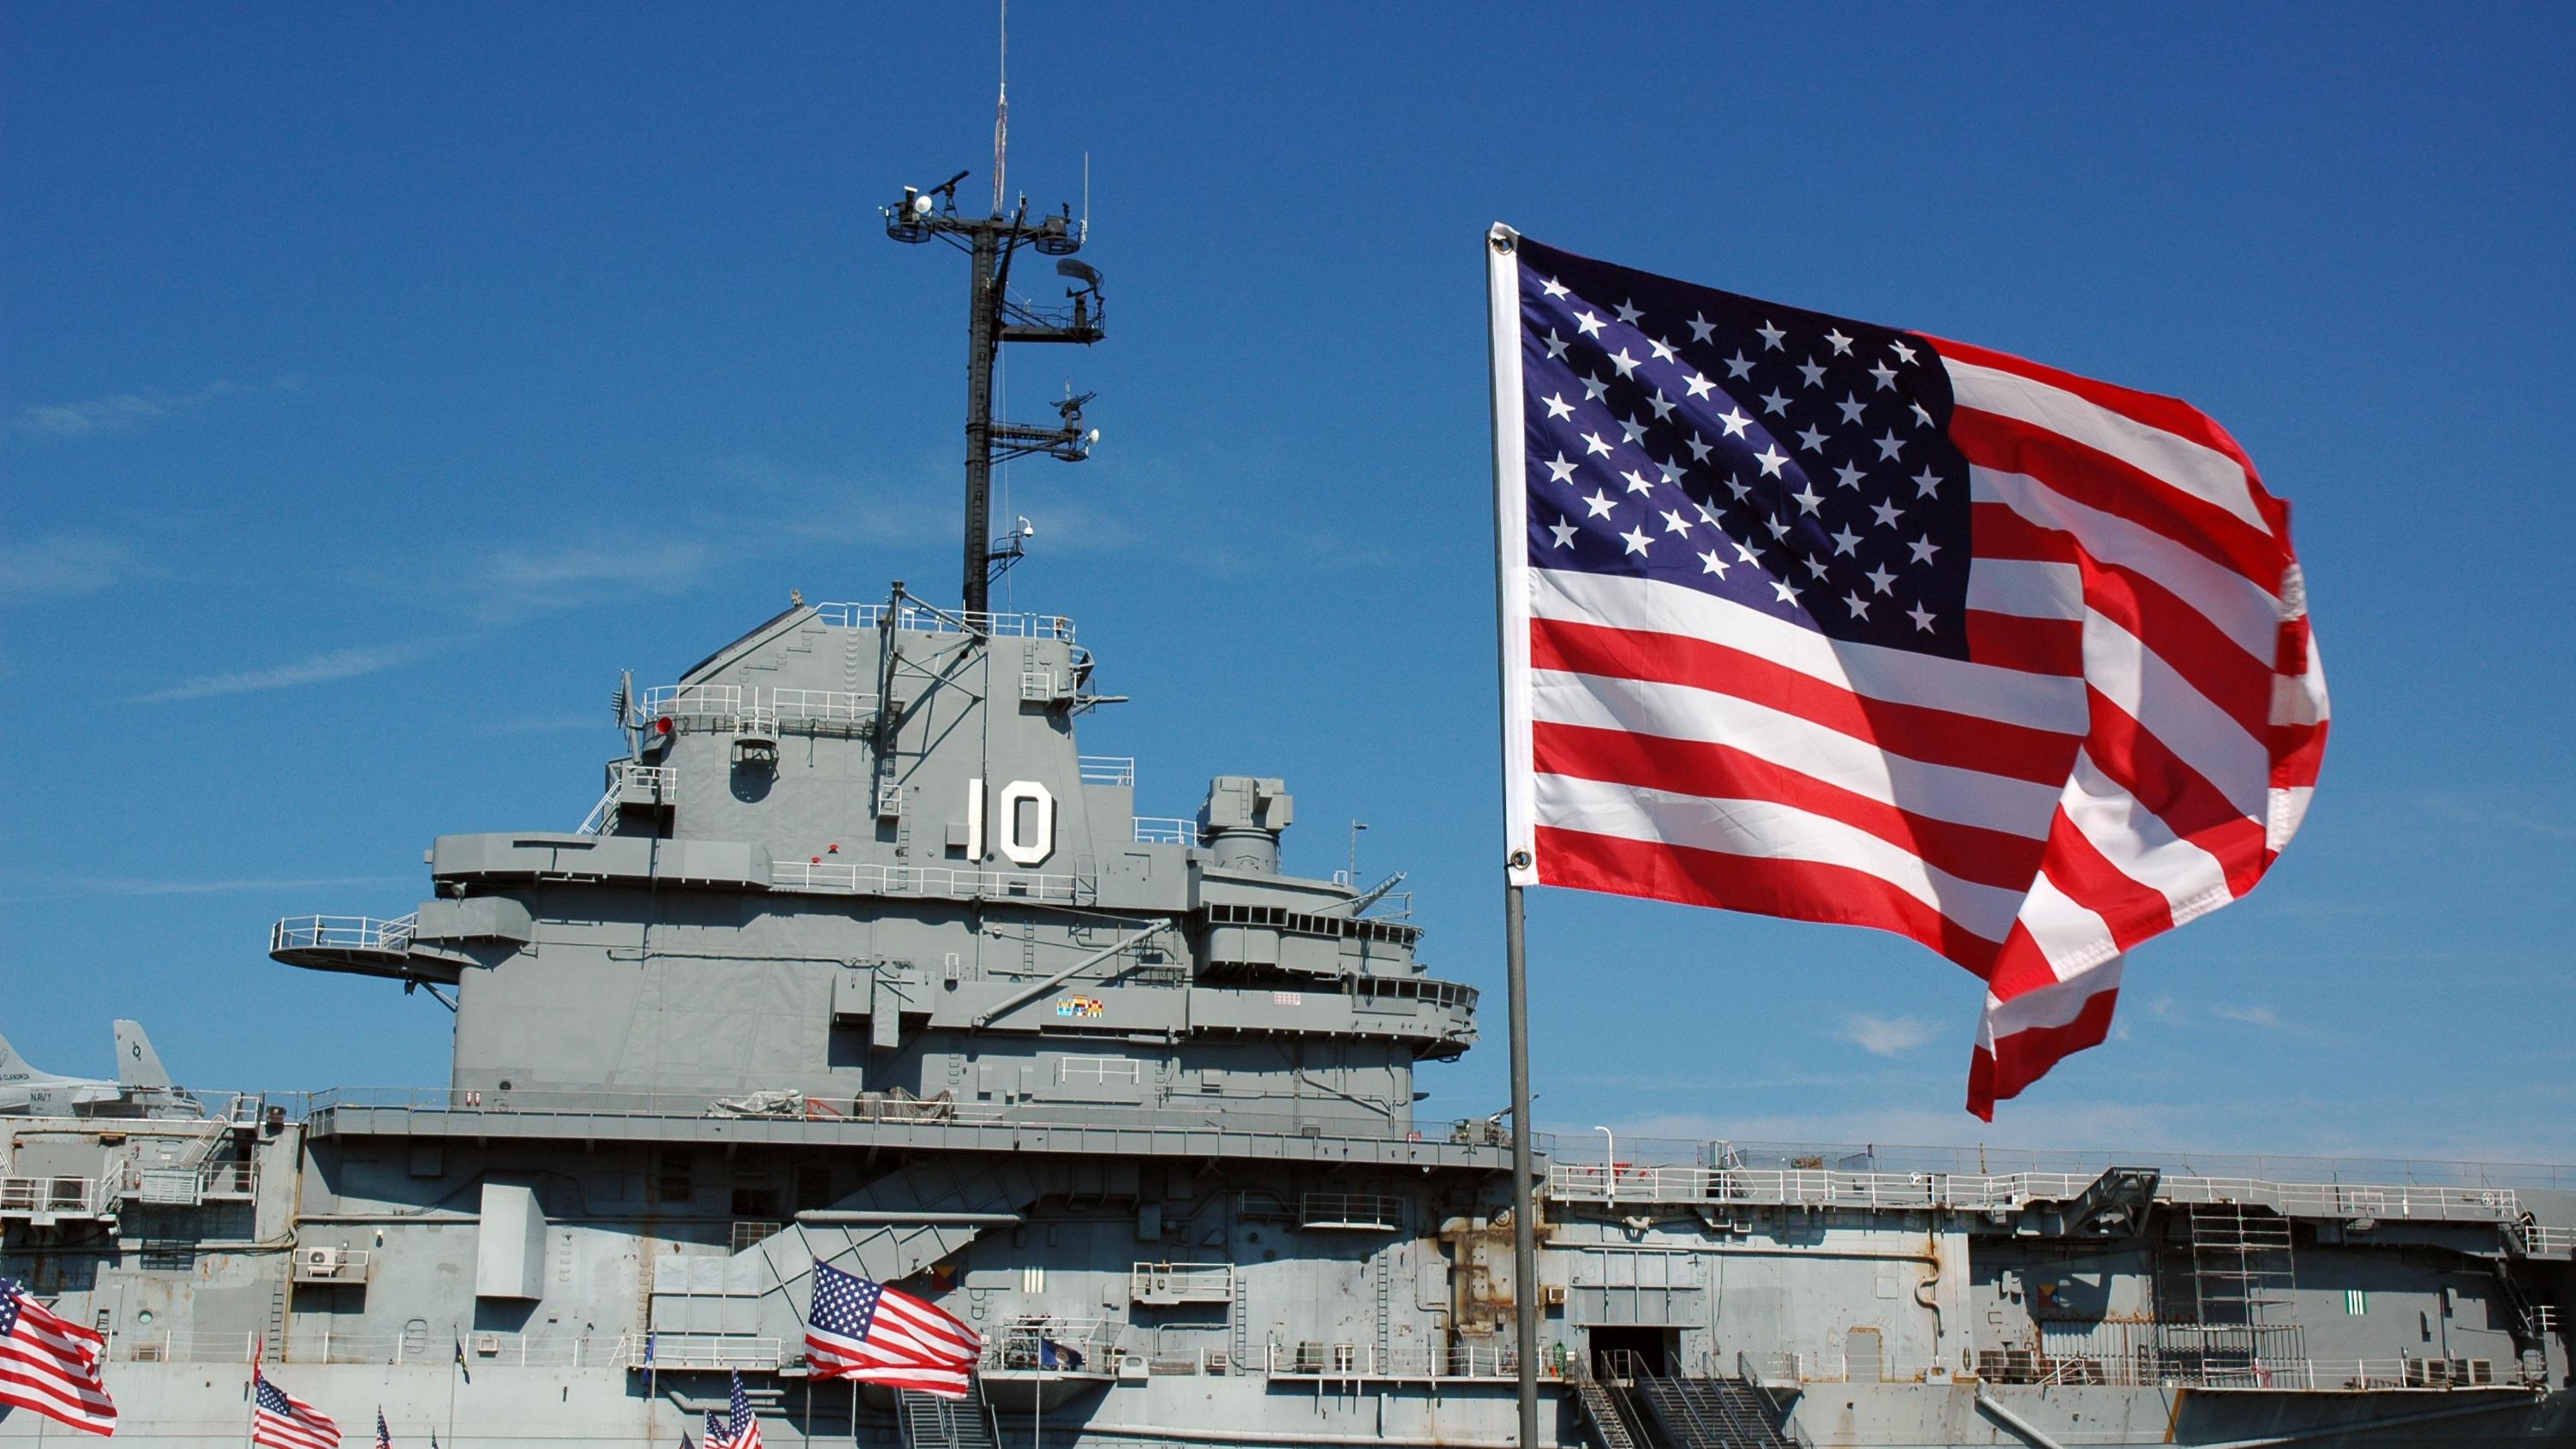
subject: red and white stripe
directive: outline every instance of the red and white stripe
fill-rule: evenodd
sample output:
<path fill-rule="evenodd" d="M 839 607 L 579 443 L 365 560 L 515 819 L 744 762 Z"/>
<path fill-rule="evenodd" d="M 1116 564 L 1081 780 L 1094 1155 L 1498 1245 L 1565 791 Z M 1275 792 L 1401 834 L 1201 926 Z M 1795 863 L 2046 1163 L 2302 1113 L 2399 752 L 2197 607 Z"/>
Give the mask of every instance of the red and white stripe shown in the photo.
<path fill-rule="evenodd" d="M 307 1402 L 278 1388 L 289 1406 L 288 1412 L 279 1413 L 258 1402 L 255 1378 L 252 1444 L 270 1449 L 337 1449 L 341 1437 L 334 1421 Z"/>
<path fill-rule="evenodd" d="M 104 1386 L 102 1369 L 105 1341 L 101 1334 L 67 1321 L 22 1293 L 17 1297 L 18 1313 L 10 1332 L 0 1336 L 0 1404 L 21 1407 L 74 1428 L 112 1436 L 118 1413 Z"/>
<path fill-rule="evenodd" d="M 1528 630 L 1505 648 L 1513 708 L 1511 842 L 1534 857 L 1514 878 L 1895 931 L 1921 941 L 1985 979 L 1989 992 L 1970 1077 L 1969 1108 L 1983 1118 L 2066 1055 L 2105 1039 L 2126 950 L 2249 891 L 2295 831 L 2314 785 L 2328 720 L 2326 695 L 2282 504 L 2222 428 L 2184 403 L 2091 381 L 1984 349 L 1927 338 L 1947 368 L 1958 404 L 1949 433 L 1970 463 L 1973 541 L 1966 661 L 1843 642 L 1713 596 L 1668 584 L 1525 566 L 1504 605 Z M 1524 497 L 1514 467 L 1502 497 Z"/>
<path fill-rule="evenodd" d="M 853 1338 L 808 1326 L 806 1342 L 807 1359 L 814 1378 L 851 1379 L 961 1399 L 968 1394 L 969 1376 L 982 1354 L 982 1336 L 963 1322 L 932 1304 L 891 1289 L 883 1290 L 864 1338 Z"/>

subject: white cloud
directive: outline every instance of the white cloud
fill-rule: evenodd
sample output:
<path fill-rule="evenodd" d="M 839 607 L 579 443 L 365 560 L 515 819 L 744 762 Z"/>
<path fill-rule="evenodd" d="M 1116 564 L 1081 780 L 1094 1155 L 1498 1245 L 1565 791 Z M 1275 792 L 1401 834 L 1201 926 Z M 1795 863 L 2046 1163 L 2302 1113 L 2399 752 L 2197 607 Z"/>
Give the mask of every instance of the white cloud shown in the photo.
<path fill-rule="evenodd" d="M 0 603 L 14 604 L 94 593 L 108 588 L 133 567 L 130 549 L 114 540 L 91 534 L 58 534 L 21 542 L 0 542 Z"/>
<path fill-rule="evenodd" d="M 488 555 L 461 580 L 472 593 L 469 608 L 489 619 L 511 619 L 640 594 L 669 595 L 688 591 L 702 583 L 711 562 L 710 550 L 700 542 L 677 540 L 607 540 L 546 548 L 512 547 Z"/>
<path fill-rule="evenodd" d="M 2268 1029 L 2279 1029 L 2284 1025 L 2276 1009 L 2269 1006 L 2238 1006 L 2221 1004 L 2208 1007 L 2210 1014 L 2221 1019 Z"/>
<path fill-rule="evenodd" d="M 1932 1022 L 1912 1017 L 1884 1017 L 1862 1014 L 1846 1018 L 1842 1036 L 1873 1055 L 1884 1057 L 1898 1056 L 1933 1039 L 1938 1030 Z"/>
<path fill-rule="evenodd" d="M 63 438 L 73 438 L 149 424 L 204 407 L 219 399 L 259 391 L 294 391 L 301 387 L 300 378 L 280 378 L 261 389 L 223 379 L 180 394 L 148 389 L 73 402 L 36 405 L 24 409 L 13 422 L 20 432 Z"/>
<path fill-rule="evenodd" d="M 166 703 L 281 689 L 357 677 L 406 664 L 436 651 L 441 645 L 430 640 L 411 643 L 326 651 L 296 662 L 266 668 L 199 676 L 164 689 L 133 697 L 133 703 Z"/>

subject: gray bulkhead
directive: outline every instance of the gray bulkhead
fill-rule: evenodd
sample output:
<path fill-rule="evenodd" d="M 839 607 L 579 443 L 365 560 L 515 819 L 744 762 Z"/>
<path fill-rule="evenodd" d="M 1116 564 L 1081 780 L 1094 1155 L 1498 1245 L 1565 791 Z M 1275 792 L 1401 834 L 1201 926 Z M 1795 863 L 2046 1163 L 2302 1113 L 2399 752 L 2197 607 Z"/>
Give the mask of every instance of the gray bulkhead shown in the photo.
<path fill-rule="evenodd" d="M 1276 875 L 1277 839 L 1291 808 L 1277 781 L 1219 780 L 1199 821 L 1137 823 L 1132 763 L 1079 757 L 1072 725 L 1091 667 L 1063 621 L 1041 620 L 980 640 L 916 605 L 911 612 L 792 610 L 637 704 L 638 751 L 609 765 L 612 797 L 624 776 L 651 773 L 652 799 L 608 808 L 603 831 L 441 837 L 430 861 L 441 899 L 422 907 L 424 937 L 443 915 L 498 909 L 518 933 L 450 946 L 459 1001 L 453 1086 L 478 1091 L 721 1092 L 786 1089 L 838 1100 L 885 1093 L 998 1106 L 1036 1103 L 1246 1109 L 1310 1119 L 1408 1123 L 1416 1059 L 1453 1056 L 1472 1039 L 1473 991 L 1424 978 L 1409 925 L 1351 918 L 1348 887 Z"/>

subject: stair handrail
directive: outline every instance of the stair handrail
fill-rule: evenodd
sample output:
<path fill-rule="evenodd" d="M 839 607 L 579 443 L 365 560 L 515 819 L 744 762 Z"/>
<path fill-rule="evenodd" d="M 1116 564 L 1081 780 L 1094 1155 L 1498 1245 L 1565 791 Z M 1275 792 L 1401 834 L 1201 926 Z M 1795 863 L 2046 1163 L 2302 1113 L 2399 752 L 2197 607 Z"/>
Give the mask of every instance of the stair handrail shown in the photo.
<path fill-rule="evenodd" d="M 1647 1395 L 1650 1408 L 1660 1415 L 1667 1405 L 1677 1406 L 1679 1415 L 1685 1422 L 1681 1427 L 1687 1442 L 1684 1449 L 1728 1449 L 1728 1436 L 1704 1417 L 1695 1398 L 1678 1379 L 1658 1374 L 1645 1376 L 1639 1380 Z"/>
<path fill-rule="evenodd" d="M 1754 1374 L 1748 1350 L 1739 1350 L 1737 1357 L 1738 1378 L 1752 1387 L 1775 1417 L 1785 1419 L 1786 1411 L 1765 1381 Z"/>

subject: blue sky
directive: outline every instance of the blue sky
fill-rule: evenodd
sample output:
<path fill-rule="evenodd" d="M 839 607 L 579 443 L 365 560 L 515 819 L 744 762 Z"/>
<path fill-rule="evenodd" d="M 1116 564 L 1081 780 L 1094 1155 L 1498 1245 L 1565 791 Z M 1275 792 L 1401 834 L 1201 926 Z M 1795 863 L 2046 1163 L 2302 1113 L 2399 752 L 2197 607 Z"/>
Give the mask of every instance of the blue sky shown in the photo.
<path fill-rule="evenodd" d="M 1480 231 L 1498 218 L 1557 245 L 1788 302 L 1959 337 L 2193 401 L 2229 425 L 2295 512 L 2337 713 L 2324 781 L 2303 835 L 2255 896 L 2134 954 L 2116 1042 L 2070 1061 L 1984 1129 L 1958 1109 L 1979 994 L 1966 975 L 1896 938 L 1563 893 L 1531 900 L 1539 1118 L 1575 1130 L 2576 1160 L 2576 787 L 2565 742 L 2576 420 L 2576 21 L 2557 6 L 1854 9 L 1290 7 L 1263 13 L 1022 3 L 1013 14 L 1013 183 L 1041 205 L 1081 198 L 1086 153 L 1111 340 L 1089 353 L 1020 353 L 1006 389 L 1023 417 L 1071 383 L 1100 392 L 1094 462 L 1014 466 L 1007 505 L 1041 530 L 1011 599 L 1075 616 L 1125 705 L 1085 720 L 1085 750 L 1140 756 L 1140 810 L 1188 814 L 1214 772 L 1284 774 L 1300 798 L 1290 866 L 1326 874 L 1363 819 L 1362 870 L 1408 869 L 1435 971 L 1499 988 L 1498 840 Z M 594 796 L 617 668 L 661 682 L 786 600 L 953 591 L 962 267 L 882 238 L 874 206 L 966 166 L 987 197 L 994 27 L 977 7 L 12 7 L 0 20 L 0 657 L 0 1032 L 53 1070 L 105 1072 L 112 1015 L 141 1015 L 178 1076 L 205 1087 L 439 1082 L 449 1019 L 425 998 L 267 962 L 266 925 L 289 912 L 409 910 L 435 833 L 574 825 Z M 1428 1077 L 1439 1113 L 1488 1110 L 1503 1093 L 1501 992 L 1488 992 L 1487 1048 Z"/>

